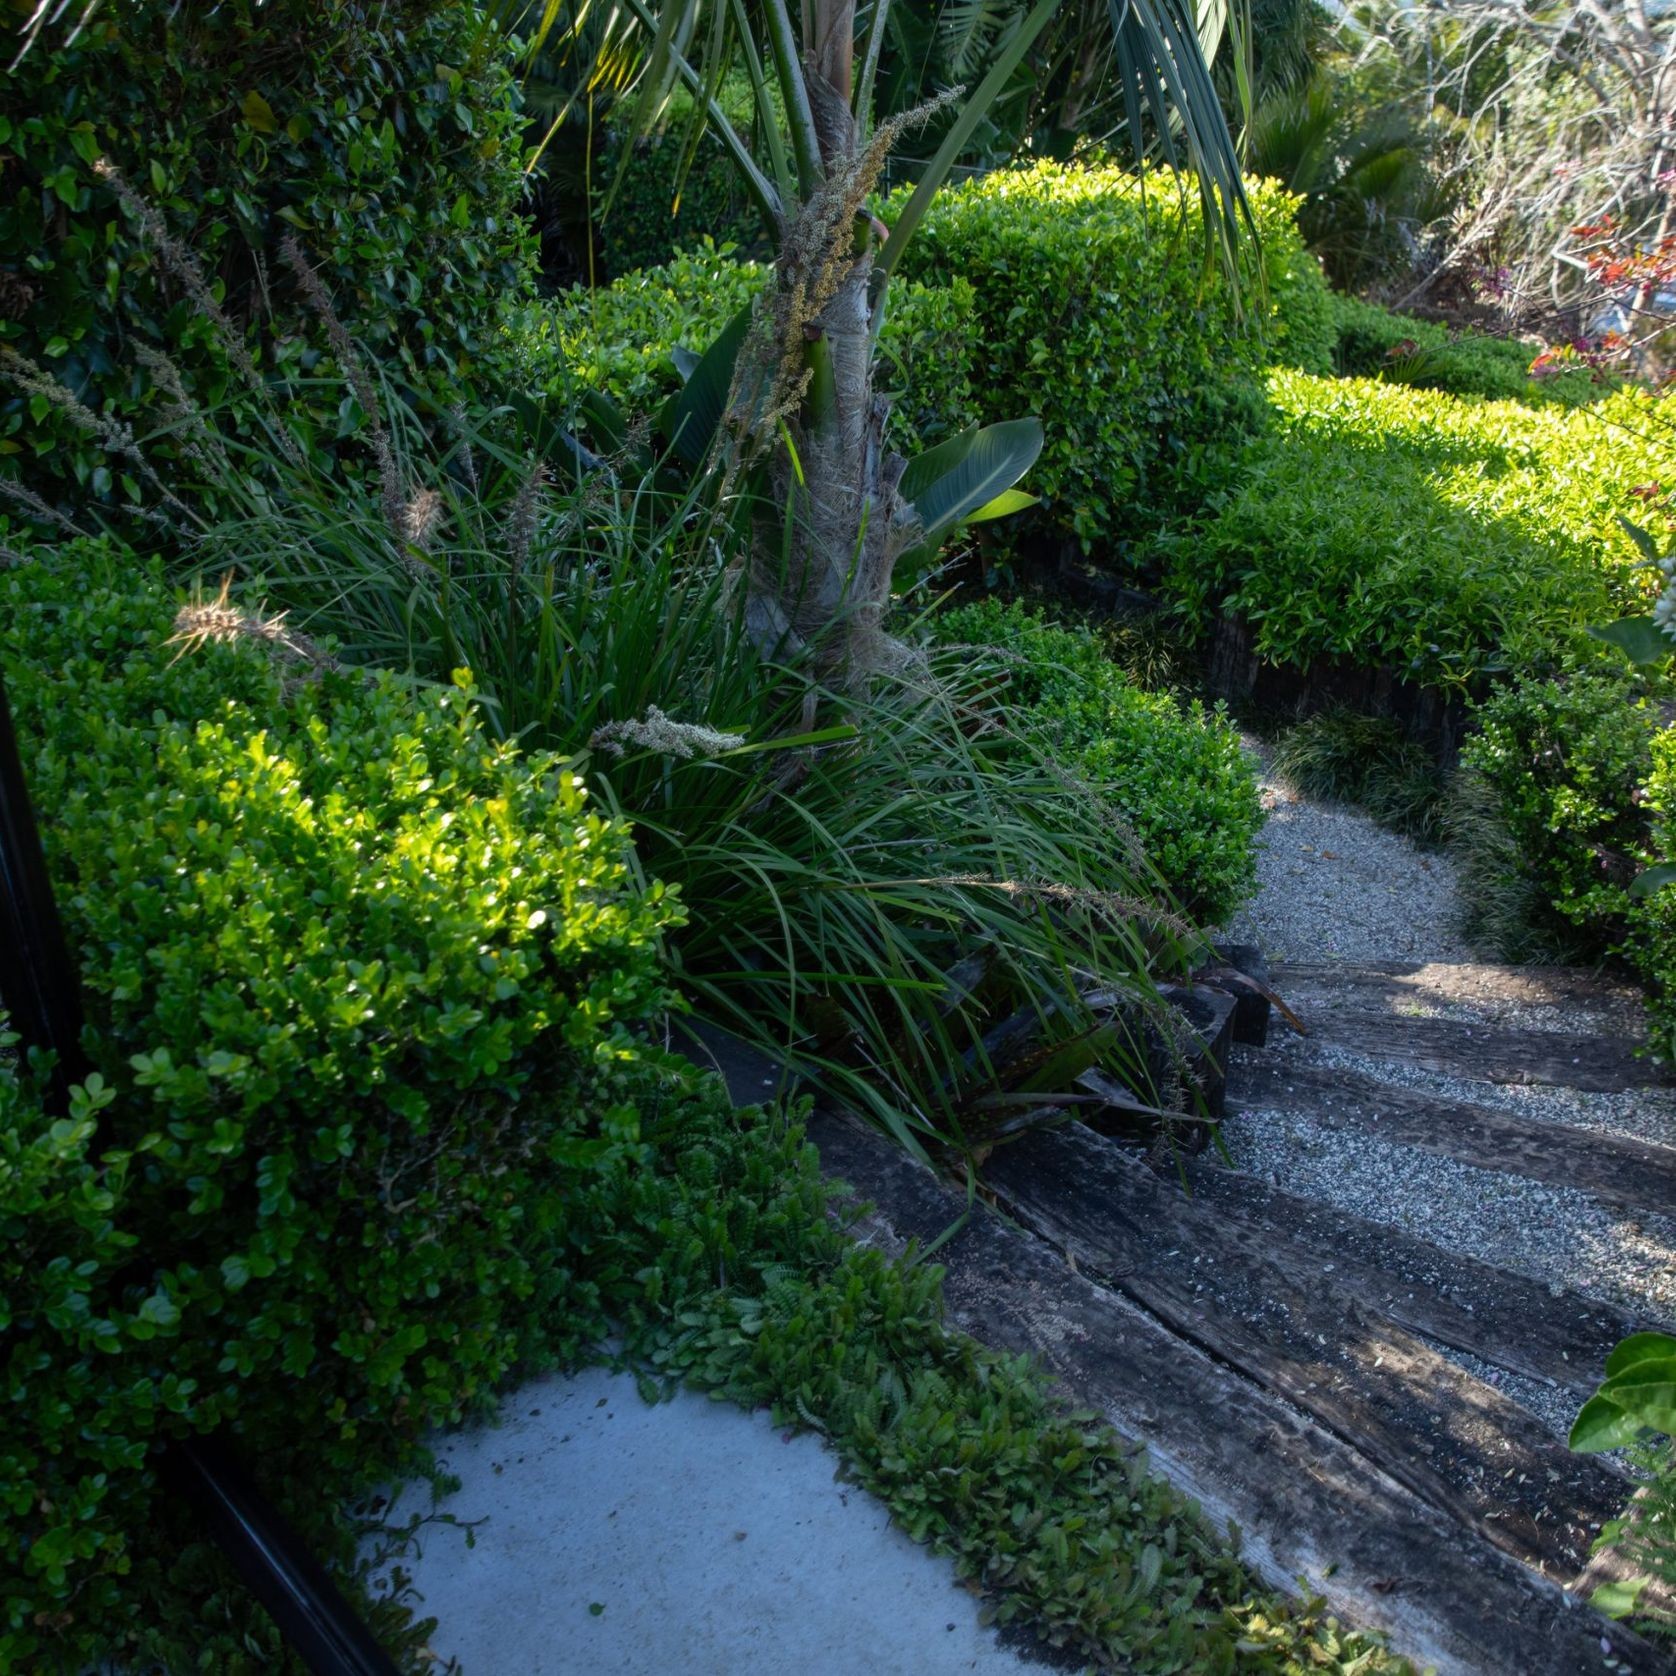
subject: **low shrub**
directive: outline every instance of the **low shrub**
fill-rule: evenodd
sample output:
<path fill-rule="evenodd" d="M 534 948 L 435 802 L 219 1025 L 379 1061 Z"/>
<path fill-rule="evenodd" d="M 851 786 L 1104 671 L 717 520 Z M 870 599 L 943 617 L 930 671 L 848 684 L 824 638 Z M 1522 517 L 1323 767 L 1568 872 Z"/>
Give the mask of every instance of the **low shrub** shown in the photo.
<path fill-rule="evenodd" d="M 526 288 L 534 253 L 521 217 L 521 128 L 511 70 L 499 37 L 476 8 L 413 0 L 372 8 L 342 0 L 184 6 L 141 0 L 120 13 L 96 12 L 70 45 L 43 42 L 0 77 L 0 469 L 55 504 L 142 499 L 135 462 L 110 446 L 111 434 L 138 433 L 155 467 L 189 452 L 175 378 L 206 408 L 249 400 L 248 379 L 286 379 L 288 423 L 303 441 L 331 440 L 359 422 L 356 409 L 308 382 L 323 350 L 297 327 L 304 301 L 277 253 L 283 235 L 293 234 L 386 378 L 418 386 L 446 407 L 454 380 L 496 356 L 502 306 Z M 81 411 L 21 382 L 6 352 L 46 369 L 78 399 Z M 200 293 L 169 252 L 186 246 L 208 274 Z M 106 160 L 122 172 L 124 187 L 99 171 Z"/>
<path fill-rule="evenodd" d="M 1651 838 L 1644 796 L 1662 723 L 1657 707 L 1628 675 L 1608 670 L 1509 685 L 1477 709 L 1477 730 L 1463 750 L 1465 819 L 1457 819 L 1456 836 L 1468 886 L 1464 894 L 1473 930 L 1491 933 L 1510 957 L 1596 959 L 1623 944 L 1633 908 L 1626 888 L 1648 855 Z"/>
<path fill-rule="evenodd" d="M 1607 390 L 1586 368 L 1533 378 L 1530 368 L 1540 351 L 1525 342 L 1469 331 L 1453 331 L 1439 324 L 1406 316 L 1354 297 L 1333 294 L 1330 311 L 1336 331 L 1333 367 L 1342 376 L 1379 378 L 1418 388 L 1435 389 L 1462 397 L 1517 401 L 1530 405 L 1577 405 L 1599 399 Z"/>
<path fill-rule="evenodd" d="M 277 641 L 305 662 L 282 672 L 272 638 L 218 643 L 237 611 L 200 613 L 197 649 L 167 645 L 176 606 L 154 571 L 124 553 L 83 546 L 0 572 L 0 655 L 70 945 L 82 975 L 94 1076 L 69 1114 L 44 1109 L 34 1069 L 0 1066 L 0 1334 L 9 1415 L 0 1442 L 0 1667 L 38 1669 L 136 1653 L 145 1647 L 173 1557 L 154 1539 L 153 1445 L 167 1437 L 231 1425 L 253 1448 L 308 1449 L 313 1472 L 352 1482 L 420 1434 L 483 1401 L 516 1364 L 552 1353 L 572 1286 L 563 1180 L 633 1137 L 622 1077 L 635 1056 L 628 1030 L 668 1006 L 657 944 L 679 915 L 668 895 L 631 877 L 626 831 L 590 810 L 571 764 L 490 741 L 468 694 L 333 671 L 293 636 Z"/>
<path fill-rule="evenodd" d="M 1010 726 L 1043 743 L 1073 775 L 1091 785 L 1127 821 L 1149 859 L 1189 914 L 1212 925 L 1224 923 L 1255 889 L 1254 839 L 1264 819 L 1252 766 L 1223 710 L 1140 689 L 1122 675 L 1090 631 L 1055 626 L 1024 607 L 987 600 L 946 611 L 935 620 L 936 634 L 947 643 L 996 648 L 995 673 L 1005 684 L 1001 700 Z"/>
<path fill-rule="evenodd" d="M 1327 286 L 1294 226 L 1295 200 L 1263 182 L 1252 185 L 1252 207 L 1263 242 L 1266 284 L 1258 286 L 1246 245 L 1243 312 L 1225 278 L 1206 262 L 1196 203 L 1183 204 L 1156 180 L 1143 188 L 1132 174 L 1114 167 L 1071 168 L 1046 163 L 963 183 L 941 192 L 904 256 L 903 273 L 934 286 L 965 279 L 974 287 L 973 378 L 985 422 L 1037 414 L 1046 427 L 1046 446 L 1029 482 L 1051 520 L 1090 551 L 1140 532 L 1177 504 L 1194 504 L 1225 477 L 1230 442 L 1259 424 L 1263 405 L 1257 373 L 1269 359 L 1327 372 L 1332 342 Z M 887 220 L 904 199 L 898 195 L 883 207 Z"/>
<path fill-rule="evenodd" d="M 1248 450 L 1237 478 L 1203 518 L 1186 523 L 1154 548 L 1167 588 L 1192 623 L 1204 631 L 1219 609 L 1236 613 L 1250 625 L 1258 655 L 1275 664 L 1306 666 L 1319 656 L 1337 655 L 1426 684 L 1463 686 L 1488 671 L 1538 669 L 1591 652 L 1582 627 L 1646 610 L 1654 579 L 1618 518 L 1637 509 L 1632 490 L 1673 473 L 1669 443 L 1642 427 L 1642 398 L 1619 392 L 1587 412 L 1482 402 L 1360 379 L 1337 380 L 1280 370 L 1269 377 L 1273 424 Z"/>
<path fill-rule="evenodd" d="M 555 366 L 563 386 L 600 389 L 630 411 L 647 412 L 680 384 L 673 353 L 678 348 L 702 351 L 769 283 L 768 265 L 735 259 L 733 248 L 706 240 L 660 267 L 625 274 L 609 287 L 568 291 L 546 309 L 530 354 Z M 941 287 L 897 283 L 881 336 L 877 389 L 893 401 L 888 433 L 893 446 L 908 457 L 972 423 L 977 405 L 972 385 L 973 290 L 963 278 Z"/>
<path fill-rule="evenodd" d="M 996 1622 L 1028 1626 L 1081 1667 L 1149 1672 L 1335 1673 L 1339 1676 L 1399 1676 L 1412 1666 L 1321 1615 L 1320 1604 L 1286 1602 L 1261 1590 L 1192 1507 L 1107 1428 L 1066 1409 L 1042 1370 L 1029 1358 L 999 1354 L 946 1327 L 939 1270 L 913 1250 L 897 1260 L 851 1241 L 835 1213 L 839 1197 L 797 1124 L 776 1113 L 735 1115 L 695 1102 L 645 1126 L 661 1167 L 638 1170 L 609 1214 L 589 1219 L 614 1231 L 597 1244 L 592 1261 L 649 1394 L 679 1381 L 754 1408 L 771 1407 L 776 1424 L 817 1427 L 864 1488 L 881 1498 L 910 1537 L 947 1556 Z"/>

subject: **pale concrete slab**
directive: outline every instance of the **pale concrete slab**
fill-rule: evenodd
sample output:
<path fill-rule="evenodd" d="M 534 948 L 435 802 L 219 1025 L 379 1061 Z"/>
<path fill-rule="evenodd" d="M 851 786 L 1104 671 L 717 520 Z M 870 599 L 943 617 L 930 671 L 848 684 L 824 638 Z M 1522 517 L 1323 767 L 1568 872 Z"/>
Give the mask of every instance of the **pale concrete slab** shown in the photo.
<path fill-rule="evenodd" d="M 439 1509 L 475 1525 L 469 1549 L 464 1529 L 437 1523 L 421 1532 L 421 1554 L 403 1561 L 422 1597 L 419 1614 L 439 1619 L 431 1649 L 459 1661 L 465 1676 L 880 1676 L 1017 1676 L 1050 1668 L 1004 1645 L 978 1622 L 978 1602 L 956 1582 L 952 1565 L 907 1539 L 870 1494 L 834 1479 L 837 1457 L 814 1436 L 783 1433 L 767 1417 L 683 1391 L 671 1404 L 647 1405 L 629 1377 L 593 1368 L 575 1377 L 534 1380 L 504 1404 L 502 1424 L 446 1438 L 440 1455 L 463 1485 Z"/>

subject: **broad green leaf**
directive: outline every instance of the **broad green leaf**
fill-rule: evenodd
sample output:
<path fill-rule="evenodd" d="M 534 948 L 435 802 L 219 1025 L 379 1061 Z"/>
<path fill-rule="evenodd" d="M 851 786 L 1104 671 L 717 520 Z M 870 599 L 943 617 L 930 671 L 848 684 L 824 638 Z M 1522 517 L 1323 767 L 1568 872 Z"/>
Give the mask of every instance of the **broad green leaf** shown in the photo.
<path fill-rule="evenodd" d="M 1623 1447 L 1636 1441 L 1641 1429 L 1616 1403 L 1598 1393 L 1584 1404 L 1573 1424 L 1567 1444 L 1574 1452 L 1598 1452 Z"/>
<path fill-rule="evenodd" d="M 1644 869 L 1629 885 L 1629 896 L 1636 898 L 1650 897 L 1666 886 L 1676 882 L 1676 863 L 1660 863 Z"/>
<path fill-rule="evenodd" d="M 1648 563 L 1657 566 L 1661 557 L 1658 548 L 1650 532 L 1643 527 L 1620 515 L 1617 521 L 1634 542 Z"/>
<path fill-rule="evenodd" d="M 1614 646 L 1639 668 L 1660 663 L 1676 653 L 1676 643 L 1666 636 L 1651 617 L 1623 619 L 1605 626 L 1590 626 L 1587 632 L 1592 636 Z"/>
<path fill-rule="evenodd" d="M 1605 1364 L 1605 1375 L 1609 1378 L 1619 1375 L 1634 1365 L 1651 1361 L 1676 1359 L 1676 1337 L 1658 1332 L 1644 1332 L 1631 1335 L 1622 1340 L 1609 1355 Z"/>
<path fill-rule="evenodd" d="M 753 305 L 748 305 L 739 312 L 696 363 L 682 388 L 665 403 L 660 415 L 660 427 L 683 459 L 694 466 L 703 462 L 719 428 L 732 386 L 738 355 L 752 322 Z"/>
<path fill-rule="evenodd" d="M 1031 418 L 990 425 L 972 434 L 966 433 L 913 462 L 904 473 L 901 492 L 914 506 L 921 520 L 927 542 L 948 531 L 1010 489 L 1034 465 L 1044 443 L 1041 421 Z M 947 462 L 932 460 L 944 448 L 952 450 Z"/>
<path fill-rule="evenodd" d="M 1017 489 L 1008 489 L 966 517 L 963 521 L 968 525 L 990 521 L 1014 514 L 1039 504 L 1039 497 Z"/>

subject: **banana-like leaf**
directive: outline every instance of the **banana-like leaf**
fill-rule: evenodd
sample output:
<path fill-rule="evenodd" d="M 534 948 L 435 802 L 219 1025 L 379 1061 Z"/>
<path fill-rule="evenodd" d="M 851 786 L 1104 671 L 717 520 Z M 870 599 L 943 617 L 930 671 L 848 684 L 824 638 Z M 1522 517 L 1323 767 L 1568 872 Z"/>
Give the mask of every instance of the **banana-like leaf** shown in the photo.
<path fill-rule="evenodd" d="M 749 304 L 736 315 L 692 369 L 682 388 L 671 396 L 660 412 L 658 425 L 684 460 L 695 466 L 703 462 L 719 428 L 732 386 L 738 354 L 751 325 L 753 307 Z"/>
<path fill-rule="evenodd" d="M 990 521 L 1009 516 L 1039 504 L 1039 497 L 1017 489 L 1007 489 L 969 515 L 963 521 L 968 525 Z"/>
<path fill-rule="evenodd" d="M 1629 896 L 1637 898 L 1649 897 L 1664 887 L 1676 882 L 1676 864 L 1662 863 L 1645 868 L 1629 885 Z"/>
<path fill-rule="evenodd" d="M 1676 645 L 1651 617 L 1623 619 L 1609 625 L 1589 627 L 1587 632 L 1592 636 L 1614 646 L 1639 668 L 1662 663 L 1676 652 Z"/>
<path fill-rule="evenodd" d="M 976 514 L 1013 486 L 1035 464 L 1043 444 L 1043 428 L 1038 418 L 1003 422 L 962 434 L 913 461 L 904 472 L 900 491 L 913 505 L 923 525 L 925 541 L 930 542 Z"/>

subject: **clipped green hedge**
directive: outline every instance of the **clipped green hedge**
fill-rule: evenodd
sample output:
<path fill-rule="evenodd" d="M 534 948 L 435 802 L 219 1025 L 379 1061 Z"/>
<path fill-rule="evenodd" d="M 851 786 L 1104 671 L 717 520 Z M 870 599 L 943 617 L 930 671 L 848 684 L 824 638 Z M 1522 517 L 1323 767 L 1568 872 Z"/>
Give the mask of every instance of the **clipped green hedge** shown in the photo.
<path fill-rule="evenodd" d="M 1166 584 L 1193 625 L 1206 629 L 1218 608 L 1237 613 L 1252 626 L 1257 652 L 1271 663 L 1304 666 L 1320 655 L 1339 655 L 1431 684 L 1461 684 L 1486 671 L 1551 666 L 1570 648 L 1584 655 L 1581 627 L 1646 608 L 1654 580 L 1618 519 L 1637 508 L 1631 490 L 1651 480 L 1669 480 L 1676 463 L 1636 396 L 1619 391 L 1587 411 L 1474 401 L 1362 379 L 1326 379 L 1280 370 L 1268 378 L 1274 417 L 1208 515 L 1173 533 L 1156 548 Z"/>
<path fill-rule="evenodd" d="M 1440 324 L 1415 319 L 1354 297 L 1334 293 L 1331 299 L 1331 314 L 1336 334 L 1333 356 L 1334 369 L 1343 376 L 1382 378 L 1394 383 L 1444 391 L 1457 396 L 1542 404 L 1574 405 L 1596 399 L 1605 392 L 1586 369 L 1532 378 L 1529 368 L 1539 352 L 1521 341 L 1472 332 L 1453 332 Z"/>
<path fill-rule="evenodd" d="M 557 366 L 560 381 L 602 390 L 630 411 L 648 411 L 679 385 L 673 354 L 676 347 L 702 351 L 769 283 L 768 265 L 736 259 L 733 247 L 706 241 L 660 267 L 626 274 L 609 287 L 570 290 L 552 303 L 530 348 L 531 360 Z M 895 285 L 880 342 L 881 363 L 876 388 L 893 400 L 888 432 L 892 445 L 909 457 L 972 422 L 977 404 L 972 381 L 973 290 L 963 279 L 944 287 Z"/>
<path fill-rule="evenodd" d="M 622 1080 L 636 1053 L 628 1029 L 668 1005 L 657 949 L 676 903 L 631 878 L 626 830 L 592 812 L 568 763 L 491 742 L 467 694 L 325 672 L 303 681 L 277 668 L 265 644 L 208 644 L 182 655 L 167 643 L 175 605 L 152 572 L 130 556 L 84 547 L 0 573 L 0 656 L 72 952 L 80 968 L 98 1077 L 69 1114 L 44 1109 L 32 1071 L 0 1075 L 0 1340 L 7 1411 L 0 1432 L 0 1669 L 50 1669 L 140 1648 L 171 1556 L 148 1539 L 158 1509 L 150 1449 L 159 1439 L 231 1424 L 253 1449 L 306 1447 L 320 1476 L 352 1481 L 427 1428 L 460 1416 L 564 1327 L 571 1285 L 562 1180 L 633 1136 Z"/>
<path fill-rule="evenodd" d="M 672 90 L 656 133 L 630 140 L 621 121 L 611 124 L 592 170 L 591 203 L 598 255 L 605 277 L 615 280 L 640 269 L 659 267 L 675 259 L 680 250 L 704 239 L 750 247 L 764 242 L 760 218 L 739 182 L 737 170 L 719 141 L 706 130 L 695 139 L 691 129 L 694 107 L 691 94 L 683 87 Z M 750 134 L 754 105 L 748 82 L 730 78 L 717 98 L 729 120 L 743 133 Z"/>
<path fill-rule="evenodd" d="M 96 165 L 110 159 L 172 237 L 192 252 L 263 377 L 288 377 L 287 419 L 301 435 L 331 439 L 358 421 L 337 387 L 299 383 L 320 361 L 322 333 L 298 325 L 306 307 L 277 247 L 287 231 L 297 238 L 356 338 L 386 377 L 431 389 L 447 403 L 450 383 L 495 354 L 502 306 L 526 288 L 535 255 L 521 216 L 521 126 L 512 74 L 498 37 L 476 8 L 413 0 L 372 8 L 347 0 L 240 0 L 206 7 L 143 1 L 99 12 L 71 47 L 38 45 L 15 71 L 0 70 L 0 344 L 44 367 L 103 419 L 146 437 L 175 425 L 173 396 L 136 351 L 166 351 L 203 407 L 240 399 L 242 387 L 215 324 Z M 0 471 L 20 475 L 50 501 L 140 498 L 132 467 L 65 409 L 0 378 Z M 147 456 L 165 474 L 176 445 L 164 434 L 148 441 Z"/>
<path fill-rule="evenodd" d="M 1186 207 L 1159 178 L 1142 188 L 1133 175 L 1116 167 L 1071 168 L 1046 163 L 956 185 L 941 193 L 904 256 L 903 274 L 935 286 L 963 279 L 973 287 L 972 376 L 985 422 L 1037 414 L 1046 428 L 1046 445 L 1029 482 L 1053 522 L 1093 550 L 1144 530 L 1178 504 L 1195 504 L 1226 477 L 1230 441 L 1261 423 L 1260 370 L 1269 360 L 1329 371 L 1333 337 L 1326 284 L 1295 230 L 1295 200 L 1264 182 L 1251 185 L 1253 209 L 1263 242 L 1267 287 L 1257 286 L 1246 241 L 1243 311 L 1224 275 L 1207 263 L 1196 202 Z M 888 220 L 904 202 L 900 194 L 883 207 Z"/>
<path fill-rule="evenodd" d="M 947 642 L 992 647 L 1006 655 L 997 672 L 1006 682 L 1012 724 L 1049 747 L 1065 767 L 1092 786 L 1126 817 L 1150 860 L 1187 912 L 1205 924 L 1222 924 L 1255 891 L 1254 839 L 1264 819 L 1254 772 L 1223 709 L 1139 689 L 1124 677 L 1088 630 L 1056 626 L 1022 606 L 986 600 L 949 610 L 936 619 L 936 633 Z"/>

